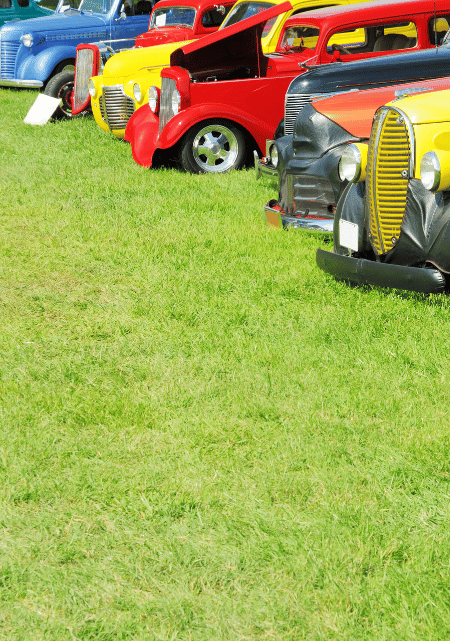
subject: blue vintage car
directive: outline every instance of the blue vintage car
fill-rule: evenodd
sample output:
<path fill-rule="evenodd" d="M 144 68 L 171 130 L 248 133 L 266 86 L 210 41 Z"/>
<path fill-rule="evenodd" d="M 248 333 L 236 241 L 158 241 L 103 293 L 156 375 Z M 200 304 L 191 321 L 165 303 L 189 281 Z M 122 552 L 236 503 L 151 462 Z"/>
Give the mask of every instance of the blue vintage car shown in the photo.
<path fill-rule="evenodd" d="M 39 0 L 0 0 L 0 26 L 7 22 L 20 20 L 24 20 L 54 14 L 53 10 L 43 7 L 38 6 Z"/>
<path fill-rule="evenodd" d="M 55 13 L 44 17 L 4 24 L 0 29 L 0 86 L 11 87 L 40 88 L 46 86 L 46 93 L 62 98 L 62 109 L 65 115 L 70 115 L 71 107 L 70 97 L 73 86 L 73 74 L 77 44 L 81 43 L 98 42 L 121 41 L 123 48 L 132 47 L 137 36 L 148 30 L 149 17 L 155 0 L 60 0 Z"/>

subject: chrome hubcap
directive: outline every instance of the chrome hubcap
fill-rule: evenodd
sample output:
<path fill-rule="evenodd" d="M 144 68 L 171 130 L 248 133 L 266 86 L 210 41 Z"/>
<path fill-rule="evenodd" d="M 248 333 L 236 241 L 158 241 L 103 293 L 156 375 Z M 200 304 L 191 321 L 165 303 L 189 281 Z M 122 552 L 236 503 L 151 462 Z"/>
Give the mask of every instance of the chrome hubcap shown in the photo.
<path fill-rule="evenodd" d="M 221 125 L 210 125 L 203 128 L 196 136 L 193 142 L 193 153 L 194 159 L 199 167 L 204 171 L 216 173 L 223 172 L 234 166 L 238 153 L 238 143 L 236 138 L 232 131 L 226 127 Z"/>

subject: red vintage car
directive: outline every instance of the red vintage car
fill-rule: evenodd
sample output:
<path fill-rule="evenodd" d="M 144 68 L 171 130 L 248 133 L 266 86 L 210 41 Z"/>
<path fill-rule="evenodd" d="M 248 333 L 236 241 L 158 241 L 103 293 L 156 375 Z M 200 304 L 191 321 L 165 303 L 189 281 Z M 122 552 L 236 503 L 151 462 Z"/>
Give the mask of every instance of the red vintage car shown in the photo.
<path fill-rule="evenodd" d="M 175 42 L 182 42 L 200 38 L 216 31 L 234 4 L 233 0 L 226 0 L 220 4 L 211 0 L 183 0 L 177 4 L 172 0 L 160 0 L 155 6 L 150 17 L 148 32 L 141 34 L 136 38 L 135 47 L 145 47 Z"/>
<path fill-rule="evenodd" d="M 271 138 L 284 114 L 284 95 L 292 79 L 311 64 L 360 59 L 393 53 L 403 50 L 430 47 L 444 35 L 429 26 L 435 10 L 434 0 L 399 0 L 393 3 L 384 1 L 321 9 L 294 16 L 286 22 L 275 53 L 266 56 L 261 52 L 260 38 L 264 22 L 287 8 L 282 4 L 226 29 L 176 50 L 171 56 L 171 67 L 163 69 L 161 93 L 154 87 L 152 100 L 134 113 L 127 125 L 124 138 L 131 143 L 133 156 L 137 163 L 148 167 L 172 158 L 178 160 L 185 171 L 196 172 L 220 172 L 243 166 L 254 148 L 263 155 L 267 138 Z M 437 16 L 448 27 L 441 5 Z"/>

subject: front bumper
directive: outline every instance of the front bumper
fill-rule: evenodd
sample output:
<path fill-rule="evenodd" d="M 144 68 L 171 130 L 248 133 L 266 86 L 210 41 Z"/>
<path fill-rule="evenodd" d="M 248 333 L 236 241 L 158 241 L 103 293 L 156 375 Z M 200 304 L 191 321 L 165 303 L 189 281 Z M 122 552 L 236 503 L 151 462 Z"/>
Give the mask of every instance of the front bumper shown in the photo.
<path fill-rule="evenodd" d="M 273 165 L 268 164 L 265 162 L 266 158 L 260 159 L 256 150 L 254 150 L 254 161 L 256 173 L 256 180 L 262 177 L 267 178 L 273 181 L 274 179 L 279 180 L 279 173 L 278 169 L 273 167 Z"/>
<path fill-rule="evenodd" d="M 438 293 L 444 291 L 446 283 L 445 275 L 437 269 L 404 266 L 387 263 L 382 263 L 365 259 L 345 256 L 318 248 L 316 255 L 316 262 L 320 269 L 338 278 L 358 284 L 366 284 L 379 287 L 384 287 L 426 293 Z"/>
<path fill-rule="evenodd" d="M 333 233 L 334 218 L 324 218 L 309 216 L 290 216 L 285 214 L 278 205 L 276 201 L 272 200 L 267 203 L 264 209 L 264 217 L 267 223 L 272 227 L 283 229 L 299 229 L 313 231 L 317 231 L 325 233 Z"/>
<path fill-rule="evenodd" d="M 36 80 L 11 79 L 10 79 L 0 79 L 0 86 L 5 87 L 27 88 L 30 89 L 38 89 L 42 88 L 44 83 L 40 81 Z"/>

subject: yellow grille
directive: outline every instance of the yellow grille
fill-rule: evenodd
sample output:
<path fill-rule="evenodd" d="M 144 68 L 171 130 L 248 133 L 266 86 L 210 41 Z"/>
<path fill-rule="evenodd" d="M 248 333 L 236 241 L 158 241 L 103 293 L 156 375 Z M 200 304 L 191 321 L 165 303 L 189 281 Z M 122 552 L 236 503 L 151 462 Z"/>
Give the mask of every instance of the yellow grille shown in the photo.
<path fill-rule="evenodd" d="M 406 206 L 407 191 L 411 150 L 408 130 L 404 122 L 404 117 L 392 109 L 385 108 L 378 111 L 375 118 L 369 143 L 367 166 L 366 191 L 366 205 L 368 214 L 370 237 L 373 248 L 378 255 L 385 254 L 394 247 L 398 239 Z"/>

